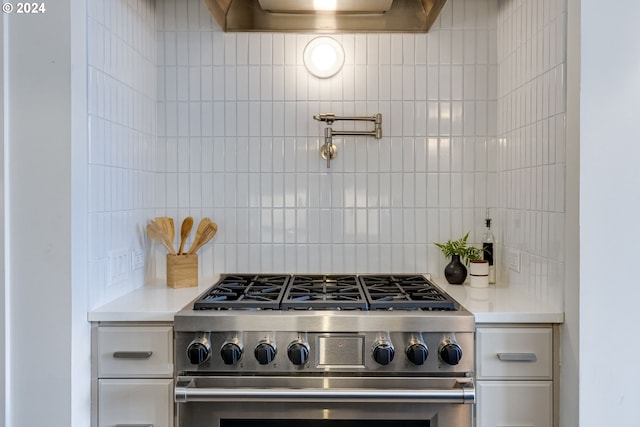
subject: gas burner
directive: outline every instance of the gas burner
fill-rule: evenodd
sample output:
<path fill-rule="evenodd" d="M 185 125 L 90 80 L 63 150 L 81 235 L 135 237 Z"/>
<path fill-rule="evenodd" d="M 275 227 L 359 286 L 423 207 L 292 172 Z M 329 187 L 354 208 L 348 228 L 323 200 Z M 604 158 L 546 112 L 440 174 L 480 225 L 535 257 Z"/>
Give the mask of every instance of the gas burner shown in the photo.
<path fill-rule="evenodd" d="M 199 310 L 370 310 L 397 310 L 452 311 L 458 310 L 456 303 L 422 275 L 267 275 L 244 274 L 240 275 L 225 275 L 210 289 L 194 303 L 194 309 Z"/>
<path fill-rule="evenodd" d="M 409 310 L 413 309 L 430 310 L 456 310 L 456 304 L 423 276 L 409 275 L 385 275 L 383 276 L 359 276 L 369 303 L 371 310 L 381 310 L 398 309 Z"/>
<path fill-rule="evenodd" d="M 226 275 L 213 287 L 204 295 L 194 303 L 194 309 L 198 310 L 211 309 L 278 309 L 283 293 L 290 278 L 288 275 Z"/>
<path fill-rule="evenodd" d="M 367 310 L 367 303 L 361 288 L 355 275 L 340 276 L 328 275 L 312 275 L 308 276 L 293 276 L 282 302 L 282 309 L 312 310 L 316 309 L 333 310 L 352 309 Z"/>

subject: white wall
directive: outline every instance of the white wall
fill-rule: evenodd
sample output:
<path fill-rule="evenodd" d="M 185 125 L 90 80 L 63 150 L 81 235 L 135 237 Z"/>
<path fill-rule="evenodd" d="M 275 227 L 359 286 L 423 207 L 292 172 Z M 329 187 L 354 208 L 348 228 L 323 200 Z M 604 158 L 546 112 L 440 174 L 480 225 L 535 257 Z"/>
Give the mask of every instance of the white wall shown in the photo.
<path fill-rule="evenodd" d="M 6 247 L 5 236 L 5 210 L 6 206 L 5 199 L 5 149 L 8 142 L 5 137 L 5 96 L 7 92 L 5 76 L 5 33 L 4 35 L 6 17 L 0 20 L 0 99 L 2 99 L 0 106 L 0 130 L 2 141 L 0 145 L 0 240 L 0 279 L 0 318 L 0 420 L 4 426 L 7 424 L 6 413 L 6 395 L 8 387 L 8 377 L 9 373 L 6 355 L 8 351 L 6 330 L 7 320 L 7 296 L 9 288 L 6 279 L 7 272 L 5 254 Z"/>
<path fill-rule="evenodd" d="M 47 13 L 35 15 L 16 14 L 6 17 L 4 47 L 6 71 L 5 126 L 6 169 L 5 228 L 7 235 L 5 261 L 9 268 L 5 285 L 6 296 L 7 370 L 11 375 L 7 380 L 6 409 L 6 425 L 10 427 L 52 426 L 87 426 L 89 421 L 90 333 L 86 320 L 87 298 L 86 271 L 88 263 L 86 256 L 86 163 L 80 160 L 86 158 L 86 11 L 82 2 L 47 2 Z"/>
<path fill-rule="evenodd" d="M 640 108 L 640 17 L 640 3 L 633 1 L 616 2 L 615 6 L 595 0 L 582 0 L 580 126 L 581 151 L 580 156 L 580 340 L 580 425 L 584 427 L 608 425 L 632 426 L 637 425 L 640 396 L 638 389 L 639 374 L 632 364 L 629 369 L 623 368 L 635 360 L 640 348 L 638 340 L 638 305 L 640 290 L 635 269 L 637 246 L 640 236 L 638 221 L 640 202 L 638 162 L 640 158 L 640 128 L 637 121 Z"/>
<path fill-rule="evenodd" d="M 579 213 L 580 197 L 580 47 L 580 0 L 567 0 L 567 64 L 566 163 L 565 261 L 564 306 L 565 323 L 560 327 L 560 414 L 560 426 L 579 426 L 580 392 L 580 260 L 580 217 Z"/>

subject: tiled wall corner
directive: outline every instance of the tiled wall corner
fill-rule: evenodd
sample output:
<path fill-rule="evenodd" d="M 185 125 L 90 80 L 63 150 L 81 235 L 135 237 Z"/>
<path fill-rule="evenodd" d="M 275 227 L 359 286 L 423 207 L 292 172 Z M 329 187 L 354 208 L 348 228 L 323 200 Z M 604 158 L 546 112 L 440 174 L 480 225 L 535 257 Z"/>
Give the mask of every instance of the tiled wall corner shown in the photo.
<path fill-rule="evenodd" d="M 512 286 L 520 287 L 532 295 L 556 304 L 562 304 L 564 276 L 565 164 L 565 133 L 566 1 L 500 0 L 498 4 L 498 114 L 497 118 L 498 142 L 499 221 L 502 225 L 497 239 L 501 244 L 501 276 Z M 506 259 L 509 251 L 520 251 L 522 260 L 520 272 L 508 269 Z"/>
<path fill-rule="evenodd" d="M 89 259 L 90 307 L 110 300 L 144 283 L 144 266 L 133 261 L 145 255 L 144 225 L 156 205 L 154 194 L 158 170 L 156 140 L 157 117 L 156 94 L 156 53 L 155 0 L 88 0 L 88 48 L 89 160 Z"/>

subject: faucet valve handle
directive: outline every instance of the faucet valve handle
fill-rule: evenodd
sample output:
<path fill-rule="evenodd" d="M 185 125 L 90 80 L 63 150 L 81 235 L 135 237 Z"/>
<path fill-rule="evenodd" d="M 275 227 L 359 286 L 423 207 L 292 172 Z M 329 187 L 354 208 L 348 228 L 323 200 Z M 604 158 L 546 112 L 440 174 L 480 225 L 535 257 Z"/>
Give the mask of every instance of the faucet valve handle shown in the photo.
<path fill-rule="evenodd" d="M 337 147 L 332 142 L 333 136 L 333 132 L 331 127 L 327 127 L 325 130 L 325 136 L 324 138 L 325 142 L 320 149 L 322 158 L 326 159 L 327 163 L 327 168 L 330 168 L 330 162 L 337 154 Z"/>
<path fill-rule="evenodd" d="M 322 113 L 320 114 L 312 116 L 315 120 L 320 121 L 324 121 L 328 123 L 330 126 L 336 119 L 336 115 L 333 113 Z"/>

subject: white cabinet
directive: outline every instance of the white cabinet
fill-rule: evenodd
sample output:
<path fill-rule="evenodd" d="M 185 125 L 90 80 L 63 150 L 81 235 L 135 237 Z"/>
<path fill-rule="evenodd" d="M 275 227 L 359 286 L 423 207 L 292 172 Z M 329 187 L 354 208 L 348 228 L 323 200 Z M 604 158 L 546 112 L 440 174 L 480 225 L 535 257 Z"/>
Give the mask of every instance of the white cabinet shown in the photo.
<path fill-rule="evenodd" d="M 170 325 L 102 324 L 94 328 L 94 360 L 96 384 L 94 390 L 96 406 L 94 416 L 94 426 L 101 427 L 140 426 L 170 427 L 174 425 L 173 378 L 173 331 Z"/>
<path fill-rule="evenodd" d="M 476 352 L 477 390 L 476 419 L 478 427 L 510 427 L 515 426 L 538 427 L 554 427 L 554 329 L 550 326 L 478 325 L 476 333 Z"/>
<path fill-rule="evenodd" d="M 173 387 L 173 379 L 100 379 L 98 387 L 98 409 L 98 423 L 100 427 L 140 426 L 169 427 L 173 426 L 173 401 L 172 397 Z"/>
<path fill-rule="evenodd" d="M 98 376 L 102 378 L 118 378 L 129 377 L 142 378 L 173 377 L 173 359 L 172 326 L 99 326 L 97 334 Z"/>
<path fill-rule="evenodd" d="M 552 423 L 552 383 L 548 381 L 478 381 L 477 388 L 478 399 L 476 409 L 477 427 L 551 427 Z"/>

